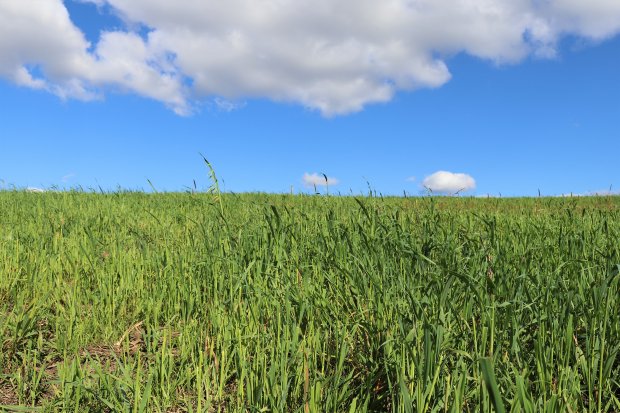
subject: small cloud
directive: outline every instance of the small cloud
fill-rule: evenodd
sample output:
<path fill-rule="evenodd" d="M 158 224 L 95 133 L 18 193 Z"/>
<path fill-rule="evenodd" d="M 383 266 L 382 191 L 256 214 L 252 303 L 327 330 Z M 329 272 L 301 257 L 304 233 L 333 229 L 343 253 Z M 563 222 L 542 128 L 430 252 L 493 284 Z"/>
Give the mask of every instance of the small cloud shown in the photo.
<path fill-rule="evenodd" d="M 66 175 L 64 175 L 61 179 L 61 180 L 63 183 L 67 183 L 70 180 L 75 177 L 75 175 L 74 173 L 70 173 Z"/>
<path fill-rule="evenodd" d="M 46 192 L 45 190 L 40 188 L 34 187 L 27 187 L 26 190 L 26 192 L 33 193 L 42 193 Z"/>
<path fill-rule="evenodd" d="M 246 102 L 236 102 L 221 98 L 220 99 L 219 97 L 214 99 L 215 106 L 220 110 L 226 112 L 230 112 L 244 108 L 246 106 Z"/>
<path fill-rule="evenodd" d="M 446 171 L 438 171 L 427 177 L 422 181 L 422 185 L 433 192 L 445 194 L 452 194 L 469 191 L 476 188 L 476 183 L 473 177 L 467 174 L 461 173 L 454 173 Z"/>
<path fill-rule="evenodd" d="M 405 180 L 408 182 L 416 182 L 416 177 L 414 176 L 410 176 L 412 177 L 409 177 Z"/>
<path fill-rule="evenodd" d="M 306 187 L 323 186 L 333 186 L 338 184 L 339 180 L 335 178 L 326 176 L 325 174 L 320 174 L 316 173 L 310 174 L 305 172 L 302 178 L 303 183 Z"/>

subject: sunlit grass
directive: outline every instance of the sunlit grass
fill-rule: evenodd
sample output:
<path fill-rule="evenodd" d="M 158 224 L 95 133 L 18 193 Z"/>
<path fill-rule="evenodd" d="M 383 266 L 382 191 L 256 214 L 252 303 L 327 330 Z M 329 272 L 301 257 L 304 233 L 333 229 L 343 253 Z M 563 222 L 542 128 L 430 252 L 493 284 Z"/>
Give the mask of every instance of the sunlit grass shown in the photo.
<path fill-rule="evenodd" d="M 38 194 L 0 191 L 0 405 L 37 408 L 41 411 L 214 412 L 494 412 L 620 412 L 620 274 L 620 199 L 616 197 L 565 199 L 365 198 L 247 194 L 171 194 L 58 192 Z"/>

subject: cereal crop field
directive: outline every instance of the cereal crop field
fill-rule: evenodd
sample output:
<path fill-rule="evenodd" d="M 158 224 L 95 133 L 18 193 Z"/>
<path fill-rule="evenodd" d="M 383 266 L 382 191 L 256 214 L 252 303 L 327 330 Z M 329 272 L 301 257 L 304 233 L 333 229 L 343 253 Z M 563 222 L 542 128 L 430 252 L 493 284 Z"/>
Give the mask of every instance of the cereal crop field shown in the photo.
<path fill-rule="evenodd" d="M 291 195 L 193 193 L 171 194 L 0 191 L 0 411 L 31 412 L 402 412 L 620 412 L 620 197 L 489 199 L 433 197 L 392 198 Z"/>

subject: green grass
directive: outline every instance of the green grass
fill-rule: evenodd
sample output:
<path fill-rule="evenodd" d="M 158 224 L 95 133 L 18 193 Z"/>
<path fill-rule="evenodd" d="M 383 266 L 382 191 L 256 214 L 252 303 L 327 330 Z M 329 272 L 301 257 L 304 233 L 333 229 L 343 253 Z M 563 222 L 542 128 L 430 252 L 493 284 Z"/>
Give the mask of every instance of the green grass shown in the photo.
<path fill-rule="evenodd" d="M 620 410 L 620 197 L 565 199 L 368 198 L 234 194 L 53 193 L 35 194 L 0 191 L 0 406 L 0 411 L 127 412 L 615 412 Z"/>

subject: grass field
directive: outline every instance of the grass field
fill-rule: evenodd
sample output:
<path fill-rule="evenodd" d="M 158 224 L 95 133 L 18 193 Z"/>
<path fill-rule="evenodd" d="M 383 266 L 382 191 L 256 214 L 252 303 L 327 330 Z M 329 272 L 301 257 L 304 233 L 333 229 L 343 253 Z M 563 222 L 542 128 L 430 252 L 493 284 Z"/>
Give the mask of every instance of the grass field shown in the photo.
<path fill-rule="evenodd" d="M 0 193 L 0 402 L 0 411 L 136 412 L 620 412 L 620 197 L 506 199 L 333 197 L 325 196 L 108 193 L 65 192 L 36 194 L 8 190 Z"/>

